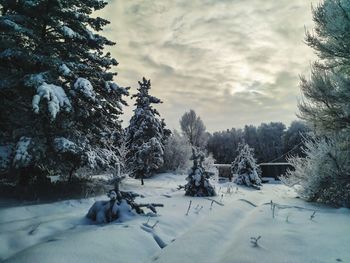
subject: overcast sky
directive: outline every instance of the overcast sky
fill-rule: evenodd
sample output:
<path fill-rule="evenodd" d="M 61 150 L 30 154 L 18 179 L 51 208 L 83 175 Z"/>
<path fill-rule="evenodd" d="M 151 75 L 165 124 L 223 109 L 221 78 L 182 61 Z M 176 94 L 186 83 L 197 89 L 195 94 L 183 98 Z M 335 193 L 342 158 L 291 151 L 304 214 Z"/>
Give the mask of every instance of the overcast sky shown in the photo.
<path fill-rule="evenodd" d="M 262 122 L 281 121 L 287 124 L 296 119 L 297 101 L 300 96 L 298 84 L 300 74 L 309 75 L 311 62 L 314 57 L 312 50 L 303 43 L 305 28 L 312 29 L 311 0 L 305 0 L 168 0 L 154 1 L 146 0 L 111 0 L 109 5 L 99 15 L 112 22 L 103 33 L 118 44 L 110 49 L 114 57 L 119 61 L 117 83 L 126 86 L 131 86 L 131 93 L 136 93 L 137 81 L 144 76 L 151 79 L 152 86 L 151 93 L 164 101 L 158 108 L 170 129 L 179 128 L 179 119 L 184 112 L 192 108 L 200 115 L 209 131 L 223 130 L 234 127 L 242 127 L 246 124 L 258 124 Z M 125 110 L 123 118 L 127 124 L 132 114 L 133 102 Z"/>

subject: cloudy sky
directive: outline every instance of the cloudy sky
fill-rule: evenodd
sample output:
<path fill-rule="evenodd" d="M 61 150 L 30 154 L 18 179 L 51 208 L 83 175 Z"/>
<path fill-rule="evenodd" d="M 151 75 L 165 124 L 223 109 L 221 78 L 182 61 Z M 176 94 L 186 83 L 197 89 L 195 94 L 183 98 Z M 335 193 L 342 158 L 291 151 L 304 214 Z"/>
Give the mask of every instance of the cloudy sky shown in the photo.
<path fill-rule="evenodd" d="M 118 44 L 109 50 L 120 63 L 116 80 L 120 85 L 131 86 L 131 93 L 136 92 L 137 82 L 143 76 L 152 80 L 152 94 L 162 99 L 164 103 L 158 108 L 170 128 L 179 128 L 178 122 L 182 114 L 192 108 L 201 116 L 210 132 L 235 127 L 242 127 L 246 124 L 258 124 L 262 122 L 281 121 L 287 124 L 296 119 L 297 101 L 300 96 L 298 85 L 300 74 L 309 75 L 310 62 L 314 59 L 313 51 L 303 43 L 305 28 L 312 29 L 311 0 L 174 0 L 110 0 L 110 4 L 99 14 L 112 22 L 103 33 Z M 127 124 L 133 109 L 133 101 L 126 110 L 123 118 Z"/>

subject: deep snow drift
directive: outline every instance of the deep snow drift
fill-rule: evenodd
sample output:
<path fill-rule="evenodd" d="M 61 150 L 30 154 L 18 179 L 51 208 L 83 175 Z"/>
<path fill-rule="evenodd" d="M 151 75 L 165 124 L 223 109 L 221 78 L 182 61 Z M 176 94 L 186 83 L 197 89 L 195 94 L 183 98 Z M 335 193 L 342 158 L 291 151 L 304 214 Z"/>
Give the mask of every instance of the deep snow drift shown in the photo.
<path fill-rule="evenodd" d="M 229 183 L 219 184 L 214 182 L 218 195 L 212 198 L 225 206 L 204 198 L 185 197 L 183 190 L 177 190 L 177 185 L 186 183 L 185 176 L 163 174 L 145 181 L 145 186 L 141 186 L 139 180 L 128 179 L 120 186 L 124 190 L 132 190 L 145 196 L 141 201 L 163 203 L 166 207 L 158 209 L 158 217 L 132 216 L 121 221 L 105 225 L 95 225 L 85 218 L 86 213 L 95 200 L 108 200 L 104 196 L 96 198 L 63 201 L 50 204 L 4 207 L 0 207 L 0 258 L 6 262 L 124 262 L 164 262 L 169 263 L 174 262 L 243 263 L 247 262 L 286 263 L 350 262 L 350 209 L 335 209 L 307 203 L 296 198 L 293 190 L 281 184 L 265 184 L 261 191 L 252 190 Z M 260 237 L 257 247 L 251 242 L 251 237 Z M 192 204 L 188 216 L 186 213 L 191 199 Z"/>

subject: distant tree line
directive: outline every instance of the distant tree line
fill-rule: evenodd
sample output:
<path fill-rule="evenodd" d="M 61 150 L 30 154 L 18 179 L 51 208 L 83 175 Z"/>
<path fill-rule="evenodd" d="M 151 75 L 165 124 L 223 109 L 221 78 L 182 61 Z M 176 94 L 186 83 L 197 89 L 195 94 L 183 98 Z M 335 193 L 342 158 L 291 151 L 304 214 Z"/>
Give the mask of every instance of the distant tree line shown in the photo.
<path fill-rule="evenodd" d="M 303 156 L 302 148 L 303 146 L 303 137 L 310 131 L 307 125 L 301 121 L 293 121 L 287 129 L 283 123 L 279 122 L 263 123 L 257 127 L 253 125 L 247 125 L 242 129 L 233 128 L 225 131 L 215 132 L 209 137 L 206 148 L 209 153 L 212 153 L 217 163 L 230 163 L 237 157 L 239 144 L 245 142 L 252 148 L 254 148 L 258 163 L 265 162 L 284 162 L 288 156 Z"/>

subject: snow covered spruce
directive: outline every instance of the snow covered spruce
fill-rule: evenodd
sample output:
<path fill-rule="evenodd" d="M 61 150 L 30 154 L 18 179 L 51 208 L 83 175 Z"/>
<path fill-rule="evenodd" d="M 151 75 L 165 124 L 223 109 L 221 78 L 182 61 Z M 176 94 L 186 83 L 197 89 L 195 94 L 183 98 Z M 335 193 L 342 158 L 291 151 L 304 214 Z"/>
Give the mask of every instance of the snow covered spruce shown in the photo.
<path fill-rule="evenodd" d="M 189 176 L 185 179 L 189 182 L 185 186 L 185 195 L 192 196 L 200 197 L 205 196 L 214 196 L 216 195 L 214 187 L 209 183 L 209 178 L 212 174 L 203 168 L 204 155 L 201 151 L 197 152 L 194 147 L 192 150 L 192 155 L 191 160 L 193 160 L 193 166 L 190 170 Z"/>
<path fill-rule="evenodd" d="M 152 104 L 157 104 L 161 103 L 161 100 L 148 94 L 151 87 L 151 81 L 143 78 L 142 82 L 139 81 L 138 93 L 131 97 L 136 99 L 134 114 L 130 121 L 130 125 L 127 129 L 127 144 L 129 152 L 128 153 L 128 167 L 133 170 L 130 176 L 141 179 L 142 186 L 144 183 L 143 179 L 150 176 L 155 172 L 161 168 L 164 162 L 163 158 L 164 154 L 164 143 L 166 139 L 170 134 L 170 130 L 166 129 L 164 120 L 159 118 L 160 115 L 158 111 L 152 107 Z"/>
<path fill-rule="evenodd" d="M 107 194 L 110 200 L 106 201 L 96 201 L 89 210 L 86 217 L 94 221 L 99 224 L 108 223 L 118 219 L 120 221 L 127 220 L 131 215 L 132 217 L 135 213 L 140 214 L 144 214 L 143 207 L 150 209 L 152 213 L 157 214 L 156 207 L 163 207 L 163 204 L 156 203 L 144 204 L 139 204 L 135 202 L 135 197 L 141 196 L 133 192 L 125 192 L 119 190 L 119 184 L 124 177 L 115 177 L 113 180 L 115 188 Z"/>
<path fill-rule="evenodd" d="M 231 172 L 233 177 L 235 177 L 234 182 L 240 185 L 245 185 L 259 190 L 262 184 L 262 181 L 260 177 L 260 170 L 258 166 L 254 157 L 254 149 L 249 147 L 249 145 L 244 143 L 239 145 L 239 154 L 232 163 L 231 168 Z"/>
<path fill-rule="evenodd" d="M 27 176 L 52 173 L 70 177 L 82 167 L 88 167 L 92 169 L 113 169 L 117 159 L 116 150 L 122 128 L 118 117 L 122 112 L 122 106 L 127 104 L 122 97 L 128 94 L 128 88 L 122 88 L 112 81 L 116 73 L 109 70 L 119 63 L 108 53 L 103 52 L 104 47 L 114 45 L 112 41 L 98 34 L 109 22 L 102 18 L 91 15 L 96 11 L 104 8 L 108 2 L 98 0 L 84 1 L 23 1 L 3 0 L 1 4 L 0 30 L 3 32 L 0 47 L 0 99 L 1 122 L 7 124 L 0 127 L 0 152 L 1 174 L 20 175 Z"/>

